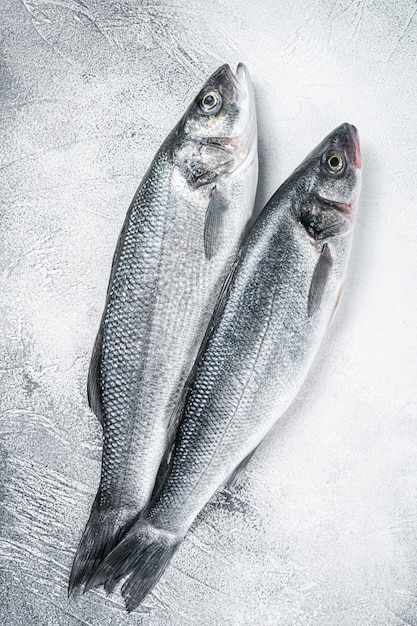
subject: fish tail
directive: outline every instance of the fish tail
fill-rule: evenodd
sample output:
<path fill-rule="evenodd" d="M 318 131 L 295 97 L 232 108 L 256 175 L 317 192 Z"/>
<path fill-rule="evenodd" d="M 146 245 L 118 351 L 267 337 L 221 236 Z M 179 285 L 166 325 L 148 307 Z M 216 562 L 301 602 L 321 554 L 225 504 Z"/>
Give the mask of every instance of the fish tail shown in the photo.
<path fill-rule="evenodd" d="M 128 613 L 133 611 L 156 585 L 170 562 L 182 538 L 174 534 L 155 527 L 147 522 L 138 521 L 127 534 L 124 538 L 105 559 L 98 568 L 91 580 L 90 588 L 104 584 L 111 587 L 115 586 L 120 579 L 128 577 L 121 589 Z"/>
<path fill-rule="evenodd" d="M 99 494 L 97 494 L 91 510 L 90 516 L 79 544 L 73 563 L 68 586 L 68 596 L 72 595 L 77 589 L 85 585 L 84 592 L 88 591 L 90 579 L 99 565 L 118 543 L 134 522 L 137 516 L 137 512 L 130 509 L 104 509 L 98 506 Z"/>

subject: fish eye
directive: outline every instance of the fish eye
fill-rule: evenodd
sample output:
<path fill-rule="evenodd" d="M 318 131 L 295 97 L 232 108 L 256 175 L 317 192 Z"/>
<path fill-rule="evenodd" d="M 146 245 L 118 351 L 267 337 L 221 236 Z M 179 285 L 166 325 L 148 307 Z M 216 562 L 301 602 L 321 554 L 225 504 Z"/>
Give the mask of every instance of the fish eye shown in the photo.
<path fill-rule="evenodd" d="M 203 94 L 200 101 L 200 107 L 204 113 L 215 113 L 220 109 L 222 101 L 220 94 L 216 91 L 212 90 Z"/>
<path fill-rule="evenodd" d="M 327 156 L 326 161 L 327 166 L 330 171 L 334 173 L 337 173 L 341 171 L 344 165 L 344 161 L 343 156 L 336 152 L 332 152 Z"/>

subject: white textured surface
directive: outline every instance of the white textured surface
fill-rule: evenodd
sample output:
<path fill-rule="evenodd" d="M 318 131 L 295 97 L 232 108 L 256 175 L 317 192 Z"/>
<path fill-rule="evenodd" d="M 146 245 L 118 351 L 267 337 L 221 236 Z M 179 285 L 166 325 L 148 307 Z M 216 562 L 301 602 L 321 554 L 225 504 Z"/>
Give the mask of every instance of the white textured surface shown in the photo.
<path fill-rule="evenodd" d="M 131 624 L 214 624 L 290 626 L 384 626 L 417 625 L 417 382 L 416 319 L 417 299 L 417 210 L 415 166 L 417 159 L 417 6 L 414 0 L 263 1 L 100 2 L 96 0 L 2 0 L 0 11 L 2 51 L 1 259 L 0 376 L 1 454 L 0 621 L 4 624 L 90 625 Z M 310 376 L 295 404 L 252 460 L 244 481 L 230 504 L 220 495 L 206 507 L 155 591 L 138 611 L 127 617 L 120 598 L 97 591 L 69 602 L 65 594 L 72 559 L 99 479 L 100 426 L 87 407 L 85 388 L 89 356 L 101 313 L 115 242 L 130 200 L 152 156 L 208 74 L 222 63 L 244 61 L 251 71 L 258 100 L 261 172 L 258 199 L 259 208 L 308 151 L 331 129 L 346 120 L 359 126 L 364 160 L 363 187 L 351 265 L 342 303 Z"/>

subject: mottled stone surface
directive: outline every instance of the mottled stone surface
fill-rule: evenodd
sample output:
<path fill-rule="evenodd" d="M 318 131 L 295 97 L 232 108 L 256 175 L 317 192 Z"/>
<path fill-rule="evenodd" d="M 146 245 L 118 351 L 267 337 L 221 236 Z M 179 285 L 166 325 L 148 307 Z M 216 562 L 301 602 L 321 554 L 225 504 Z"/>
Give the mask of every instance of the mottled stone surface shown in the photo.
<path fill-rule="evenodd" d="M 277 0 L 189 1 L 3 0 L 0 9 L 1 48 L 1 115 L 0 412 L 1 507 L 0 546 L 0 622 L 9 625 L 153 625 L 211 624 L 291 626 L 417 626 L 417 395 L 416 391 L 417 225 L 416 169 L 417 153 L 417 8 L 414 1 L 339 0 L 306 2 Z M 363 188 L 350 270 L 341 305 L 310 376 L 296 402 L 252 459 L 243 482 L 229 502 L 220 494 L 203 511 L 157 588 L 140 609 L 128 617 L 118 594 L 106 598 L 101 590 L 68 602 L 66 589 L 71 563 L 98 484 L 101 428 L 88 407 L 85 390 L 89 357 L 102 310 L 113 251 L 130 200 L 155 151 L 209 73 L 222 63 L 244 61 L 251 71 L 258 101 L 261 169 L 258 208 L 325 133 L 346 120 L 359 126 L 364 161 Z"/>

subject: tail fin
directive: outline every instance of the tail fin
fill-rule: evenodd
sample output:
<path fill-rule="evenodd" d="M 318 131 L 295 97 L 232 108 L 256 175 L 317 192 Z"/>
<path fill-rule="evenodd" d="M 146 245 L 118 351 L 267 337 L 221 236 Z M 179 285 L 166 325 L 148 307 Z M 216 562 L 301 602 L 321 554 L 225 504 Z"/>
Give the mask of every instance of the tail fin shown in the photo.
<path fill-rule="evenodd" d="M 135 609 L 155 586 L 166 569 L 182 539 L 166 531 L 154 527 L 149 524 L 138 521 L 111 553 L 105 559 L 92 577 L 88 587 L 89 588 L 105 584 L 107 588 L 111 588 L 122 578 L 129 576 L 122 587 L 121 592 L 126 604 L 126 609 L 130 612 Z"/>
<path fill-rule="evenodd" d="M 86 592 L 89 581 L 99 565 L 112 550 L 131 527 L 137 516 L 137 512 L 130 509 L 103 509 L 98 506 L 99 493 L 97 495 L 91 509 L 90 516 L 84 531 L 74 559 L 68 586 L 68 596 L 72 595 L 76 589 L 84 585 Z"/>

